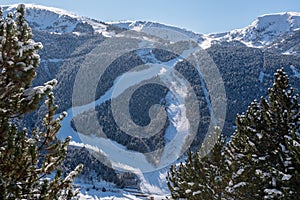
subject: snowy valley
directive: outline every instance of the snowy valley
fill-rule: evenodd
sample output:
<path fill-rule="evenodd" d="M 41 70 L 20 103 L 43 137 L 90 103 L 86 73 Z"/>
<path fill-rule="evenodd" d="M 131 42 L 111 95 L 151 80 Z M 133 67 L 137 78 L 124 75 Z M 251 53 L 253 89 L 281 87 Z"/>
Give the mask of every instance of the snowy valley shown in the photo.
<path fill-rule="evenodd" d="M 80 199 L 145 199 L 149 198 L 160 199 L 170 194 L 166 182 L 166 176 L 170 166 L 184 160 L 187 148 L 197 149 L 212 127 L 219 124 L 220 119 L 214 107 L 217 101 L 210 93 L 212 89 L 207 81 L 214 81 L 212 77 L 207 77 L 204 71 L 196 71 L 189 57 L 197 48 L 201 48 L 218 69 L 223 82 L 227 100 L 224 106 L 226 110 L 222 124 L 224 134 L 230 136 L 236 128 L 235 119 L 236 114 L 245 111 L 253 99 L 258 99 L 267 94 L 267 88 L 271 86 L 276 69 L 284 67 L 296 92 L 300 93 L 300 13 L 292 12 L 261 15 L 247 27 L 223 33 L 202 34 L 179 28 L 154 22 L 133 21 L 115 22 L 104 22 L 79 16 L 60 9 L 28 4 L 26 4 L 26 17 L 33 30 L 34 40 L 42 43 L 44 47 L 40 52 L 41 62 L 33 85 L 39 85 L 54 78 L 58 80 L 58 85 L 54 91 L 60 112 L 66 111 L 67 115 L 62 122 L 62 126 L 58 135 L 59 139 L 65 139 L 68 135 L 72 136 L 71 144 L 73 155 L 83 153 L 91 156 L 86 164 L 85 175 L 78 178 L 76 182 L 81 188 Z M 129 101 L 128 106 L 133 111 L 128 111 L 134 122 L 146 128 L 154 117 L 149 115 L 152 105 L 159 105 L 165 114 L 165 121 L 157 135 L 145 138 L 136 138 L 120 128 L 114 119 L 113 113 L 114 99 L 125 98 L 121 95 L 140 83 L 146 92 L 138 90 L 132 92 L 133 99 Z M 84 74 L 81 78 L 90 81 L 99 74 L 104 75 L 92 83 L 93 87 L 83 83 L 80 89 L 75 88 L 80 73 Z M 190 114 L 188 109 L 192 109 L 201 115 L 191 142 L 188 137 L 196 117 Z M 116 177 L 114 179 L 99 172 L 94 166 L 89 169 L 89 163 L 99 160 L 105 164 L 100 167 Z M 88 59 L 96 58 L 113 57 L 112 62 L 104 63 L 94 66 L 92 61 L 87 68 Z M 144 39 L 131 42 L 118 40 L 125 33 L 136 34 Z M 39 117 L 29 113 L 26 126 L 32 126 Z M 187 106 L 186 97 L 193 94 L 198 105 Z M 4 15 L 15 10 L 17 5 L 3 6 Z M 122 42 L 129 42 L 128 49 L 122 49 Z M 194 43 L 188 43 L 181 38 L 189 38 Z M 115 48 L 121 52 L 104 52 Z M 95 72 L 104 65 L 103 73 Z M 156 41 L 164 41 L 162 46 L 156 45 Z M 149 36 L 147 31 L 159 31 Z M 81 97 L 73 98 L 76 91 Z M 72 164 L 72 154 L 67 162 Z M 120 41 L 117 47 L 112 41 Z M 140 65 L 145 67 L 136 69 Z"/>

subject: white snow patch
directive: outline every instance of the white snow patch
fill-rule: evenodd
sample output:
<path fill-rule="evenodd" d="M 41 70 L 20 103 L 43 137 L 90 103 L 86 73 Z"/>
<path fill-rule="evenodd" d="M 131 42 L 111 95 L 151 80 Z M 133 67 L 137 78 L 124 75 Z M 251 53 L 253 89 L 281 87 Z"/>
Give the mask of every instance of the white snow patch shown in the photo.
<path fill-rule="evenodd" d="M 90 18 L 81 17 L 68 11 L 61 9 L 39 5 L 29 4 L 25 4 L 26 12 L 26 18 L 29 23 L 32 23 L 32 27 L 36 30 L 47 31 L 55 34 L 72 33 L 78 23 L 86 23 L 91 25 L 96 33 L 110 34 L 106 30 L 107 26 L 104 23 L 89 19 Z M 13 12 L 19 4 L 14 4 L 12 5 L 7 5 L 3 6 L 4 17 L 8 12 Z M 74 33 L 77 34 L 79 33 Z"/>
<path fill-rule="evenodd" d="M 269 195 L 275 195 L 273 194 L 278 195 L 282 195 L 282 192 L 276 189 L 266 189 L 263 191 Z"/>
<path fill-rule="evenodd" d="M 293 146 L 298 147 L 300 147 L 300 143 L 294 140 L 293 141 Z"/>
<path fill-rule="evenodd" d="M 260 71 L 260 73 L 259 77 L 260 83 L 263 83 L 264 77 L 264 72 L 262 71 Z"/>
<path fill-rule="evenodd" d="M 242 168 L 238 170 L 237 173 L 239 175 L 241 175 L 244 171 L 244 169 Z"/>
<path fill-rule="evenodd" d="M 260 141 L 261 138 L 262 140 L 263 135 L 261 133 L 257 133 L 256 135 Z"/>
<path fill-rule="evenodd" d="M 184 192 L 188 194 L 192 192 L 190 189 L 188 189 Z"/>
<path fill-rule="evenodd" d="M 229 32 L 225 33 L 218 33 L 210 34 L 205 37 L 205 41 L 202 44 L 204 48 L 209 47 L 214 42 L 225 41 L 229 42 L 234 41 L 238 41 L 244 44 L 249 47 L 262 48 L 276 40 L 278 36 L 298 30 L 300 27 L 300 13 L 296 12 L 286 12 L 282 13 L 278 13 L 262 15 L 255 20 L 248 26 L 244 28 L 233 30 Z M 293 52 L 287 52 L 288 54 Z"/>
<path fill-rule="evenodd" d="M 292 175 L 286 174 L 285 173 L 281 180 L 283 181 L 290 180 L 292 177 Z"/>
<path fill-rule="evenodd" d="M 245 182 L 241 182 L 237 184 L 232 187 L 235 188 L 246 186 L 248 184 Z"/>
<path fill-rule="evenodd" d="M 300 71 L 298 71 L 292 64 L 290 67 L 293 72 L 295 77 L 300 78 Z"/>
<path fill-rule="evenodd" d="M 284 55 L 297 55 L 298 53 L 298 52 L 291 49 L 288 50 L 282 53 Z"/>
<path fill-rule="evenodd" d="M 197 192 L 193 192 L 193 196 L 200 194 L 201 194 L 201 191 L 195 191 Z"/>
<path fill-rule="evenodd" d="M 181 41 L 187 38 L 191 38 L 193 40 L 198 42 L 202 42 L 204 40 L 203 38 L 203 34 L 195 33 L 191 31 L 189 31 L 183 28 L 179 28 L 172 25 L 164 24 L 155 22 L 135 21 L 131 21 L 127 20 L 129 21 L 109 22 L 108 23 L 119 27 L 122 28 L 130 30 L 141 31 L 151 35 L 156 35 L 163 39 L 166 39 L 174 42 Z"/>

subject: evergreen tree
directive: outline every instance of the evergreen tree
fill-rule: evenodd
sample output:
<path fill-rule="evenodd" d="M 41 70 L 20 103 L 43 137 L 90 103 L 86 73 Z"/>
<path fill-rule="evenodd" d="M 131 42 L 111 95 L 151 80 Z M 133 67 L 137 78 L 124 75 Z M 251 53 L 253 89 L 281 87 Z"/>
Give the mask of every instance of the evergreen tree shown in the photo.
<path fill-rule="evenodd" d="M 36 52 L 42 47 L 41 44 L 33 41 L 31 30 L 24 18 L 25 10 L 24 5 L 19 5 L 14 13 L 9 13 L 4 19 L 2 16 L 2 10 L 0 10 L 0 99 L 0 199 L 69 199 L 75 195 L 73 188 L 73 180 L 83 166 L 79 166 L 66 177 L 61 177 L 61 171 L 59 168 L 66 154 L 66 150 L 70 137 L 61 142 L 56 139 L 56 135 L 60 127 L 60 121 L 64 118 L 65 113 L 57 119 L 54 119 L 54 114 L 57 108 L 54 104 L 54 97 L 52 91 L 53 86 L 56 84 L 56 80 L 49 81 L 42 86 L 35 87 L 31 87 L 31 83 L 36 73 L 36 69 L 39 63 L 39 57 Z M 45 103 L 48 109 L 41 126 L 34 128 L 30 131 L 20 125 L 24 114 L 34 111 L 46 96 Z M 52 174 L 55 178 L 50 178 Z"/>
<path fill-rule="evenodd" d="M 289 80 L 282 68 L 274 74 L 275 79 L 273 86 L 268 92 L 268 100 L 262 97 L 260 102 L 254 101 L 248 108 L 247 112 L 237 116 L 236 122 L 237 129 L 228 143 L 224 146 L 224 141 L 220 140 L 208 155 L 201 159 L 198 152 L 194 153 L 188 152 L 188 156 L 185 163 L 181 163 L 177 166 L 172 166 L 167 178 L 168 184 L 172 197 L 176 199 L 180 198 L 195 199 L 299 199 L 300 193 L 300 110 L 298 95 L 293 95 L 293 89 L 289 84 Z M 201 150 L 206 150 L 202 146 Z"/>
<path fill-rule="evenodd" d="M 187 156 L 185 163 L 181 163 L 177 166 L 173 165 L 171 167 L 167 177 L 167 182 L 169 190 L 170 189 L 172 197 L 175 199 L 182 198 L 199 200 L 202 199 L 222 199 L 223 194 L 227 183 L 226 174 L 228 173 L 223 153 L 225 142 L 224 137 L 214 138 L 214 139 L 218 140 L 213 149 L 206 156 L 202 157 L 200 152 L 191 153 L 191 151 L 188 151 Z M 215 135 L 220 136 L 217 132 Z M 202 145 L 202 149 L 206 149 Z M 216 129 L 216 132 L 220 131 Z"/>
<path fill-rule="evenodd" d="M 299 172 L 300 166 L 299 167 L 300 112 L 298 100 L 298 95 L 293 95 L 293 89 L 289 84 L 289 80 L 282 68 L 275 73 L 273 87 L 268 90 L 268 100 L 262 97 L 260 102 L 254 101 L 249 107 L 246 113 L 237 116 L 236 122 L 237 128 L 226 148 L 226 158 L 232 172 L 230 181 L 226 191 L 227 197 L 231 199 L 299 199 L 300 194 L 299 190 L 300 180 Z"/>

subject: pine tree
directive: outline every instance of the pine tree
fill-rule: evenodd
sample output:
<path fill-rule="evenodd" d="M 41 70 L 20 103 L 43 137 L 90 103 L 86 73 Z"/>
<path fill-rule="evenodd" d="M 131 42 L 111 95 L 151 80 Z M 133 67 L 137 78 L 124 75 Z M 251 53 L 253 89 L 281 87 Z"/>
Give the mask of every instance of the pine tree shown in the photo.
<path fill-rule="evenodd" d="M 223 154 L 223 150 L 225 145 L 225 141 L 223 137 L 214 138 L 218 140 L 217 142 L 209 154 L 208 154 L 202 158 L 202 154 L 201 151 L 193 153 L 189 150 L 187 154 L 187 158 L 184 163 L 180 163 L 178 166 L 172 165 L 168 174 L 167 179 L 168 188 L 170 189 L 172 197 L 175 199 L 182 198 L 199 200 L 204 199 L 222 199 L 223 194 L 228 181 L 226 177 L 228 172 L 227 168 L 225 164 L 225 159 Z M 215 135 L 219 136 L 217 128 Z M 202 149 L 206 149 L 202 145 Z"/>
<path fill-rule="evenodd" d="M 35 87 L 31 87 L 31 83 L 36 74 L 36 69 L 39 63 L 39 57 L 37 52 L 43 45 L 32 40 L 32 32 L 24 17 L 25 11 L 24 5 L 19 5 L 14 13 L 9 13 L 4 19 L 2 16 L 2 10 L 0 10 L 0 99 L 0 199 L 71 199 L 75 194 L 73 187 L 73 180 L 83 166 L 80 165 L 65 178 L 61 177 L 62 172 L 59 168 L 66 155 L 66 151 L 70 138 L 62 142 L 56 140 L 56 135 L 60 127 L 60 121 L 64 118 L 65 113 L 61 115 L 58 119 L 54 119 L 54 114 L 57 108 L 54 104 L 54 98 L 52 89 L 56 84 L 56 80 L 49 81 L 42 86 Z M 43 99 L 46 98 L 45 103 L 48 109 L 45 115 L 41 126 L 36 127 L 29 131 L 25 128 L 21 127 L 20 122 L 25 114 L 35 110 Z"/>
<path fill-rule="evenodd" d="M 268 99 L 261 97 L 260 102 L 254 101 L 249 107 L 246 113 L 237 116 L 236 122 L 237 128 L 226 148 L 226 158 L 232 172 L 230 181 L 226 191 L 227 197 L 233 199 L 296 199 L 300 197 L 299 188 L 300 183 L 299 168 L 299 151 L 300 109 L 298 95 L 293 95 L 293 89 L 289 84 L 289 80 L 282 68 L 275 73 L 273 87 L 268 90 Z"/>

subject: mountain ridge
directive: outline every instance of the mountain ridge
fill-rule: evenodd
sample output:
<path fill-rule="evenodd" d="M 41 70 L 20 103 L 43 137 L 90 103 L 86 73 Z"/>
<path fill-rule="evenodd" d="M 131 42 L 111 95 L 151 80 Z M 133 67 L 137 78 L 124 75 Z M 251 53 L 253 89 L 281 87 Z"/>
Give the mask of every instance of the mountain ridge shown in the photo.
<path fill-rule="evenodd" d="M 65 10 L 57 8 L 44 6 L 40 5 L 30 4 L 25 4 L 26 14 L 26 18 L 30 25 L 34 30 L 45 31 L 56 34 L 71 33 L 76 34 L 80 33 L 79 29 L 80 29 L 79 25 L 89 25 L 89 27 L 84 27 L 87 29 L 91 27 L 93 28 L 93 31 L 89 30 L 86 32 L 95 33 L 100 33 L 105 34 L 108 25 L 103 22 L 92 19 L 86 17 L 82 17 Z M 6 5 L 2 6 L 4 13 L 4 17 L 7 12 L 13 12 L 19 4 L 14 4 L 10 5 Z"/>
<path fill-rule="evenodd" d="M 261 48 L 273 42 L 275 38 L 281 35 L 289 33 L 296 31 L 300 29 L 300 12 L 283 12 L 281 13 L 274 13 L 262 15 L 258 17 L 249 25 L 243 28 L 239 29 L 235 29 L 229 32 L 220 38 L 224 39 L 228 41 L 237 40 L 244 42 L 247 46 Z M 213 34 L 210 36 L 219 36 Z"/>
<path fill-rule="evenodd" d="M 60 8 L 57 14 L 55 10 L 49 11 L 37 8 L 41 14 L 46 13 L 44 17 L 49 17 L 53 20 L 47 20 L 48 24 L 43 24 L 33 5 L 32 8 L 28 7 L 29 23 L 33 30 L 34 40 L 43 43 L 44 47 L 39 53 L 41 57 L 41 62 L 37 74 L 35 85 L 40 85 L 50 79 L 55 78 L 59 81 L 55 91 L 59 112 L 73 108 L 71 101 L 74 83 L 78 71 L 83 65 L 83 59 L 95 48 L 103 44 L 102 42 L 113 36 L 119 31 L 133 30 L 140 31 L 144 28 L 151 27 L 176 31 L 188 36 L 205 48 L 217 66 L 223 78 L 228 100 L 228 105 L 224 133 L 231 134 L 235 128 L 234 123 L 235 115 L 245 110 L 253 99 L 263 96 L 272 82 L 272 75 L 276 69 L 283 67 L 289 76 L 291 82 L 297 93 L 300 87 L 299 83 L 300 61 L 300 30 L 295 25 L 293 29 L 287 30 L 287 27 L 283 27 L 284 32 L 280 32 L 271 40 L 255 45 L 246 41 L 249 37 L 244 37 L 246 33 L 233 30 L 237 34 L 236 38 L 231 38 L 233 33 L 229 32 L 210 34 L 200 34 L 176 27 L 153 22 L 142 22 L 136 21 L 122 25 L 100 22 L 82 17 L 65 14 Z M 117 78 L 134 67 L 143 64 L 150 60 L 158 65 L 169 60 L 174 56 L 169 52 L 158 49 L 143 49 L 139 51 L 131 51 L 115 60 L 108 68 L 103 80 L 99 80 L 99 96 L 104 96 L 105 92 L 111 87 Z M 182 60 L 173 67 L 189 81 L 197 92 L 198 98 L 202 103 L 201 110 L 202 121 L 198 132 L 200 136 L 194 140 L 199 145 L 201 133 L 205 133 L 210 117 L 207 107 L 206 99 L 202 88 L 206 86 L 199 79 L 199 75 L 189 63 Z M 99 114 L 97 119 L 107 124 L 104 130 L 107 135 L 114 133 L 117 126 L 111 122 L 112 116 L 105 113 L 110 113 L 110 105 L 107 101 L 106 104 L 102 103 L 97 107 Z M 145 182 L 150 192 L 154 194 L 158 190 L 150 190 L 151 186 L 162 187 L 161 183 L 165 181 L 164 177 L 159 174 L 165 175 L 167 168 L 164 172 L 156 171 L 154 175 L 149 173 Z M 267 24 L 263 16 L 245 28 L 235 30 L 243 30 L 248 33 L 252 27 L 262 27 Z M 140 144 L 130 136 L 122 147 L 127 151 L 130 144 L 133 151 L 139 152 L 136 146 Z M 121 146 L 118 140 L 124 140 L 124 133 L 111 137 L 111 141 Z M 135 94 L 137 103 L 144 102 L 143 90 Z M 63 126 L 61 130 L 66 134 L 76 133 L 74 128 Z M 81 120 L 90 127 L 87 113 L 82 113 Z M 133 110 L 133 115 L 141 116 L 149 111 Z M 87 133 L 83 136 L 87 137 L 95 135 L 97 131 L 86 129 Z M 153 97 L 147 97 L 150 105 L 157 103 Z M 158 141 L 163 142 L 164 137 L 158 137 Z M 282 14 L 283 21 L 289 17 Z M 174 128 L 170 130 L 176 133 L 180 132 Z M 170 102 L 164 95 L 158 95 L 161 97 Z M 147 89 L 157 89 L 151 85 Z M 6 10 L 13 11 L 13 6 Z M 180 108 L 175 103 L 173 107 Z M 269 33 L 264 32 L 260 37 Z M 99 27 L 98 32 L 93 29 Z M 165 130 L 162 136 L 167 135 Z M 70 112 L 68 116 L 73 119 Z M 143 59 L 148 57 L 154 59 Z M 144 103 L 140 107 L 145 107 Z M 77 139 L 73 135 L 73 140 Z M 190 147 L 199 147 L 195 145 Z M 149 146 L 154 148 L 157 146 Z"/>
<path fill-rule="evenodd" d="M 199 42 L 201 47 L 205 49 L 209 48 L 212 44 L 216 44 L 224 42 L 228 42 L 237 41 L 249 47 L 262 48 L 274 42 L 276 38 L 282 35 L 286 35 L 292 34 L 300 29 L 300 12 L 283 12 L 266 14 L 258 16 L 255 20 L 246 27 L 223 32 L 203 34 L 172 25 L 164 24 L 156 22 L 148 21 L 128 20 L 116 22 L 106 22 L 98 21 L 98 19 L 91 19 L 87 17 L 83 17 L 62 9 L 32 4 L 25 4 L 27 12 L 27 19 L 32 27 L 37 30 L 46 31 L 59 34 L 64 33 L 82 34 L 79 30 L 78 24 L 90 25 L 93 29 L 92 33 L 97 33 L 109 37 L 113 36 L 116 33 L 113 31 L 109 31 L 109 27 L 112 26 L 127 30 L 131 30 L 140 31 L 144 28 L 149 27 L 163 28 L 173 30 L 184 34 Z M 17 4 L 3 6 L 4 13 L 12 11 L 16 8 Z M 41 20 L 45 18 L 49 21 Z M 40 14 L 44 14 L 43 18 Z"/>

